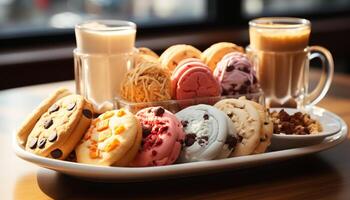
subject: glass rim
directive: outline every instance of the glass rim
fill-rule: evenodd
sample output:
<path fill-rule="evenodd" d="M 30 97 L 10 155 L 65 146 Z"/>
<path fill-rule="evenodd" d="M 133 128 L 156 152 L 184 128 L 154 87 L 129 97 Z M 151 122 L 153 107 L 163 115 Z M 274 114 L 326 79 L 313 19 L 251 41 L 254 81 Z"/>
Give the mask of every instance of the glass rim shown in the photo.
<path fill-rule="evenodd" d="M 287 17 L 260 17 L 262 18 L 257 18 L 249 21 L 249 26 L 251 27 L 267 29 L 293 29 L 307 27 L 309 28 L 311 26 L 311 22 L 309 20 L 301 18 Z M 270 26 L 273 25 L 275 26 Z"/>
<path fill-rule="evenodd" d="M 82 56 L 91 57 L 91 56 L 98 57 L 106 56 L 106 54 L 107 53 L 85 53 L 78 50 L 80 49 L 76 48 L 74 49 L 73 50 L 73 54 L 78 56 Z M 113 56 L 130 55 L 137 54 L 139 52 L 138 48 L 135 47 L 131 50 L 133 51 L 128 52 L 116 53 L 111 54 L 107 54 L 109 56 Z"/>
<path fill-rule="evenodd" d="M 280 54 L 290 53 L 303 52 L 309 52 L 310 50 L 310 46 L 308 46 L 303 49 L 298 50 L 286 51 L 275 51 L 267 50 L 255 49 L 253 48 L 249 45 L 245 47 L 245 51 L 247 52 L 251 52 L 258 51 L 267 53 Z"/>
<path fill-rule="evenodd" d="M 91 20 L 85 21 L 81 23 L 75 25 L 75 29 L 85 30 L 92 31 L 96 31 L 107 32 L 112 31 L 131 30 L 136 30 L 136 25 L 134 22 L 121 20 L 114 20 L 106 19 L 103 19 L 99 20 Z M 94 21 L 96 24 L 96 22 L 107 26 L 102 28 L 97 29 L 84 26 L 85 25 L 90 23 L 94 23 Z"/>

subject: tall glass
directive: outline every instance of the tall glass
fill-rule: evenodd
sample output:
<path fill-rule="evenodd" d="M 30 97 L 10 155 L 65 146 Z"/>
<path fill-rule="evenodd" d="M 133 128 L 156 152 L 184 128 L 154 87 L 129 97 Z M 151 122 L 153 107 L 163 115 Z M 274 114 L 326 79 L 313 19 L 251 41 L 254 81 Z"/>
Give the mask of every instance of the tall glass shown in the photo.
<path fill-rule="evenodd" d="M 75 67 L 76 92 L 84 96 L 92 102 L 97 112 L 103 112 L 113 107 L 113 101 L 115 97 L 119 96 L 120 86 L 122 80 L 127 71 L 133 67 L 133 54 L 135 50 L 135 44 L 136 26 L 134 23 L 126 21 L 110 20 L 98 20 L 79 24 L 75 27 L 75 31 L 77 47 L 74 51 Z"/>
<path fill-rule="evenodd" d="M 249 22 L 249 26 L 250 44 L 247 48 L 247 53 L 251 58 L 257 70 L 257 75 L 266 98 L 266 104 L 270 107 L 304 107 L 308 105 L 313 105 L 320 101 L 325 95 L 329 88 L 332 80 L 334 68 L 331 54 L 327 49 L 317 46 L 308 46 L 311 29 L 311 25 L 308 20 L 296 18 L 271 17 L 269 18 L 261 18 L 255 19 Z M 316 88 L 310 94 L 308 90 L 309 84 L 309 61 L 315 58 L 319 58 L 322 62 L 323 72 L 320 80 Z"/>

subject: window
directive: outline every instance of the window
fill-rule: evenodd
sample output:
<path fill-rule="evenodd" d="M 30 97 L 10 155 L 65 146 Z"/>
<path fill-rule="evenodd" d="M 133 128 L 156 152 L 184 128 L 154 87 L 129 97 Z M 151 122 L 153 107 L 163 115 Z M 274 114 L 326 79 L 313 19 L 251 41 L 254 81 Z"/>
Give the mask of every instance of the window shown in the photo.
<path fill-rule="evenodd" d="M 247 18 L 257 17 L 262 16 L 295 15 L 313 15 L 332 14 L 342 12 L 346 12 L 350 10 L 350 1 L 346 0 L 286 0 L 243 0 L 242 9 L 243 15 Z"/>
<path fill-rule="evenodd" d="M 43 34 L 53 32 L 68 30 L 72 31 L 74 25 L 83 21 L 91 19 L 105 18 L 112 19 L 122 19 L 134 21 L 141 27 L 155 27 L 185 23 L 194 23 L 206 21 L 208 17 L 207 4 L 206 0 L 122 0 L 0 0 L 0 37 L 11 36 L 16 36 L 36 34 Z"/>

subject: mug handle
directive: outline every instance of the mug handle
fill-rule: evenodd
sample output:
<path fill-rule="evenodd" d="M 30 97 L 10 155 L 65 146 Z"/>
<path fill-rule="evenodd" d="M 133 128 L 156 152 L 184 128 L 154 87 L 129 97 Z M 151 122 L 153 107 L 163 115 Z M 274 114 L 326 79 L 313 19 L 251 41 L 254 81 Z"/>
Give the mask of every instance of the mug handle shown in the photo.
<path fill-rule="evenodd" d="M 318 58 L 321 60 L 322 64 L 322 72 L 321 77 L 315 89 L 308 94 L 306 98 L 306 105 L 309 106 L 313 106 L 319 102 L 326 94 L 330 87 L 333 78 L 334 72 L 334 64 L 332 56 L 330 52 L 326 49 L 320 46 L 311 46 L 310 48 L 309 46 L 310 54 L 309 58 L 310 62 L 313 59 Z"/>

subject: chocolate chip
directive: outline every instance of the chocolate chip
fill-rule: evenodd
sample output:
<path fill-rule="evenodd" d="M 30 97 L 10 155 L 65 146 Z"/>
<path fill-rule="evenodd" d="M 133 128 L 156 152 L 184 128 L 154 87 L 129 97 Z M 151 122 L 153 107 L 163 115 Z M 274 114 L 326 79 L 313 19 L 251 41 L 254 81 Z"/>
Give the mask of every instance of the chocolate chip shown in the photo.
<path fill-rule="evenodd" d="M 307 128 L 304 129 L 305 133 L 306 134 L 310 134 L 310 130 Z"/>
<path fill-rule="evenodd" d="M 208 120 L 209 119 L 209 115 L 208 114 L 204 114 L 203 116 L 204 120 Z"/>
<path fill-rule="evenodd" d="M 157 155 L 157 151 L 153 150 L 152 152 L 152 156 L 156 156 Z"/>
<path fill-rule="evenodd" d="M 85 117 L 91 119 L 93 115 L 93 114 L 90 110 L 86 109 L 85 108 L 82 112 Z"/>
<path fill-rule="evenodd" d="M 253 79 L 253 84 L 256 84 L 258 82 L 256 76 L 254 74 Z"/>
<path fill-rule="evenodd" d="M 243 137 L 239 135 L 238 137 L 238 141 L 241 142 L 242 142 L 243 138 Z"/>
<path fill-rule="evenodd" d="M 238 91 L 239 94 L 247 94 L 248 92 L 248 87 L 247 86 L 243 84 L 244 85 L 241 85 L 240 89 Z"/>
<path fill-rule="evenodd" d="M 74 109 L 76 105 L 76 102 L 72 102 L 67 105 L 67 110 L 70 111 Z"/>
<path fill-rule="evenodd" d="M 237 142 L 237 138 L 232 136 L 233 135 L 228 135 L 226 139 L 225 144 L 227 144 L 229 149 L 231 150 L 234 149 L 238 141 Z"/>
<path fill-rule="evenodd" d="M 278 118 L 282 121 L 290 121 L 290 116 L 283 108 L 278 114 Z"/>
<path fill-rule="evenodd" d="M 183 139 L 179 139 L 178 141 L 182 146 L 184 144 L 184 140 Z"/>
<path fill-rule="evenodd" d="M 46 119 L 43 123 L 44 128 L 47 129 L 50 127 L 51 127 L 52 123 L 53 125 L 53 120 L 51 119 Z"/>
<path fill-rule="evenodd" d="M 151 128 L 150 127 L 142 126 L 142 131 L 143 137 L 147 137 L 150 133 L 151 135 Z"/>
<path fill-rule="evenodd" d="M 164 141 L 160 138 L 158 138 L 155 144 L 155 146 L 160 146 L 163 142 Z"/>
<path fill-rule="evenodd" d="M 231 112 L 227 113 L 227 116 L 230 118 L 234 117 L 233 116 L 233 114 L 234 113 Z"/>
<path fill-rule="evenodd" d="M 181 123 L 184 128 L 187 127 L 188 123 L 188 121 L 184 120 L 182 120 Z"/>
<path fill-rule="evenodd" d="M 167 126 L 163 126 L 159 129 L 159 133 L 161 133 L 165 132 L 170 128 Z"/>
<path fill-rule="evenodd" d="M 269 123 L 268 122 L 264 122 L 264 125 L 268 125 Z"/>
<path fill-rule="evenodd" d="M 185 142 L 184 140 L 185 146 L 192 146 L 196 140 L 196 135 L 192 133 L 190 133 L 186 135 L 185 138 Z"/>
<path fill-rule="evenodd" d="M 61 157 L 63 153 L 62 152 L 60 149 L 56 149 L 54 150 L 50 153 L 51 157 L 52 157 L 56 159 Z"/>
<path fill-rule="evenodd" d="M 294 131 L 293 131 L 295 128 L 295 124 L 294 124 L 287 122 L 285 122 L 285 121 L 281 123 L 281 132 L 284 132 L 286 134 L 293 134 Z"/>
<path fill-rule="evenodd" d="M 234 66 L 232 65 L 230 65 L 226 67 L 226 72 L 229 72 L 234 70 Z"/>
<path fill-rule="evenodd" d="M 49 108 L 48 112 L 49 110 L 49 114 L 50 114 L 59 110 L 60 107 L 56 104 L 54 104 Z"/>
<path fill-rule="evenodd" d="M 198 144 L 202 146 L 203 144 L 207 143 L 209 139 L 208 136 L 201 136 L 203 137 L 199 137 Z"/>
<path fill-rule="evenodd" d="M 276 123 L 274 123 L 273 126 L 273 133 L 275 134 L 279 134 L 280 133 L 280 129 L 278 124 Z"/>
<path fill-rule="evenodd" d="M 38 147 L 41 149 L 45 147 L 46 142 L 46 138 L 40 138 L 38 142 Z"/>
<path fill-rule="evenodd" d="M 164 113 L 165 112 L 164 108 L 160 107 L 156 108 L 155 112 L 155 116 L 157 116 L 161 117 Z"/>
<path fill-rule="evenodd" d="M 199 139 L 198 142 L 199 145 L 202 146 L 203 146 L 203 145 L 206 141 L 202 139 Z"/>
<path fill-rule="evenodd" d="M 94 113 L 93 116 L 94 119 L 99 117 L 100 113 Z"/>
<path fill-rule="evenodd" d="M 65 159 L 68 161 L 75 162 L 77 161 L 76 156 L 76 154 L 74 150 L 68 155 L 69 156 Z"/>
<path fill-rule="evenodd" d="M 250 73 L 250 69 L 247 67 L 242 67 L 244 68 L 240 70 L 247 73 Z"/>
<path fill-rule="evenodd" d="M 37 140 L 39 139 L 35 138 L 31 138 L 28 143 L 29 148 L 34 149 L 35 149 L 37 145 Z"/>
<path fill-rule="evenodd" d="M 199 138 L 203 140 L 205 141 L 208 141 L 209 140 L 208 136 L 203 136 Z"/>
<path fill-rule="evenodd" d="M 51 142 L 57 141 L 56 140 L 58 136 L 56 131 L 52 131 L 48 137 L 48 141 Z"/>

